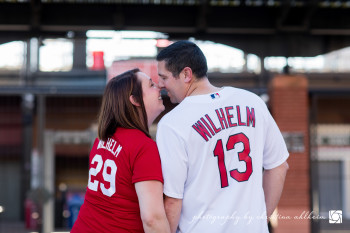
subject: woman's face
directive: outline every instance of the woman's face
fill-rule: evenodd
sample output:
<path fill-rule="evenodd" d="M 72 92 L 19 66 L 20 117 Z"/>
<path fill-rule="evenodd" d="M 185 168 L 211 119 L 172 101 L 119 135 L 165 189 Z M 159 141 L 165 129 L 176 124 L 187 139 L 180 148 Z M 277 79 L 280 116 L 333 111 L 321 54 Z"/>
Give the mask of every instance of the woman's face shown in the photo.
<path fill-rule="evenodd" d="M 142 72 L 138 72 L 137 75 L 138 80 L 140 80 L 142 85 L 143 95 L 143 99 L 145 107 L 148 120 L 148 126 L 152 126 L 151 125 L 156 118 L 161 112 L 165 110 L 165 106 L 163 105 L 163 101 L 161 97 L 160 90 L 157 84 L 153 82 L 151 78 L 149 76 Z"/>

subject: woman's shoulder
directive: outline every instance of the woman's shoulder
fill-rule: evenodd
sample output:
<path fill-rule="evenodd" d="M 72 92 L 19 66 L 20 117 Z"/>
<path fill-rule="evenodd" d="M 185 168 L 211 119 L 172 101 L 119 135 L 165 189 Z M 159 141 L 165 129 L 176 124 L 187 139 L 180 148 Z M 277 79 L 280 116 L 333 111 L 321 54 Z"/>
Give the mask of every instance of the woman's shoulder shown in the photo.
<path fill-rule="evenodd" d="M 121 129 L 116 131 L 115 136 L 114 134 L 115 139 L 119 142 L 123 149 L 125 153 L 130 154 L 128 155 L 132 158 L 136 159 L 138 155 L 158 152 L 157 146 L 155 141 L 151 138 L 150 138 L 144 133 L 140 130 L 136 129 L 127 129 L 123 128 Z"/>
<path fill-rule="evenodd" d="M 123 128 L 119 127 L 121 128 L 117 128 L 116 133 L 115 131 L 114 137 L 122 144 L 128 145 L 135 146 L 138 144 L 150 143 L 154 142 L 153 139 L 149 138 L 145 133 L 138 129 L 131 129 Z"/>
<path fill-rule="evenodd" d="M 131 129 L 120 127 L 118 127 L 115 133 L 115 135 L 122 135 L 126 137 L 134 137 L 132 136 L 144 137 L 148 138 L 141 130 L 137 129 Z"/>

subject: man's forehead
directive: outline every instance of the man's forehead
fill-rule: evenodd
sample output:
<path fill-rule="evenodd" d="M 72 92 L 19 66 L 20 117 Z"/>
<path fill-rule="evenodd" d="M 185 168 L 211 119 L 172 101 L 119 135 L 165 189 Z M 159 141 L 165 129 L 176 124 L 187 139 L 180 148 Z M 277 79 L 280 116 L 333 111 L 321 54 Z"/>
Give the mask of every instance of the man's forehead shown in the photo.
<path fill-rule="evenodd" d="M 166 65 L 165 61 L 159 61 L 157 65 L 158 65 L 158 68 L 162 68 L 166 69 Z"/>
<path fill-rule="evenodd" d="M 158 74 L 161 76 L 166 76 L 170 74 L 171 73 L 164 65 L 162 66 L 158 66 Z"/>

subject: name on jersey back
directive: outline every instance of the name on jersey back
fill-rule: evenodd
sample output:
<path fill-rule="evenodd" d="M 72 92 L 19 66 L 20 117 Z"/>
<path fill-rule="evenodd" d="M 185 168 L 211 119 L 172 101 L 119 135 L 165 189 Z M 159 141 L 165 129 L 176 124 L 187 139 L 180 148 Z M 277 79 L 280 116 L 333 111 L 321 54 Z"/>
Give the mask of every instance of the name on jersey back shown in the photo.
<path fill-rule="evenodd" d="M 251 127 L 255 127 L 255 113 L 254 108 L 246 106 L 242 111 L 238 104 L 235 108 L 232 106 L 228 106 L 221 108 L 216 109 L 212 117 L 206 114 L 198 119 L 192 126 L 193 129 L 206 141 L 207 141 L 213 136 L 218 133 L 222 130 L 234 127 L 240 126 Z M 214 123 L 213 119 L 215 119 L 217 118 L 220 125 Z M 245 109 L 245 114 L 243 113 Z"/>
<path fill-rule="evenodd" d="M 122 146 L 119 144 L 112 138 L 108 138 L 106 142 L 102 140 L 100 140 L 98 145 L 97 149 L 101 149 L 99 148 L 105 149 L 112 153 L 115 157 L 117 157 L 122 149 Z"/>

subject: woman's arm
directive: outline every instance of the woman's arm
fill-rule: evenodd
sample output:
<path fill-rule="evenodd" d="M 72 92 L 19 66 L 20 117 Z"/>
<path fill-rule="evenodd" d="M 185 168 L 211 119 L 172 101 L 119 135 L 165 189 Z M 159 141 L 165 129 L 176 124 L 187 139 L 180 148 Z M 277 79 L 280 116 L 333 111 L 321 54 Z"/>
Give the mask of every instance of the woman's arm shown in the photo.
<path fill-rule="evenodd" d="M 168 221 L 166 217 L 163 200 L 163 184 L 159 181 L 153 180 L 148 181 L 144 181 L 135 183 L 135 187 L 139 202 L 141 217 L 145 233 L 170 233 L 170 229 Z"/>

